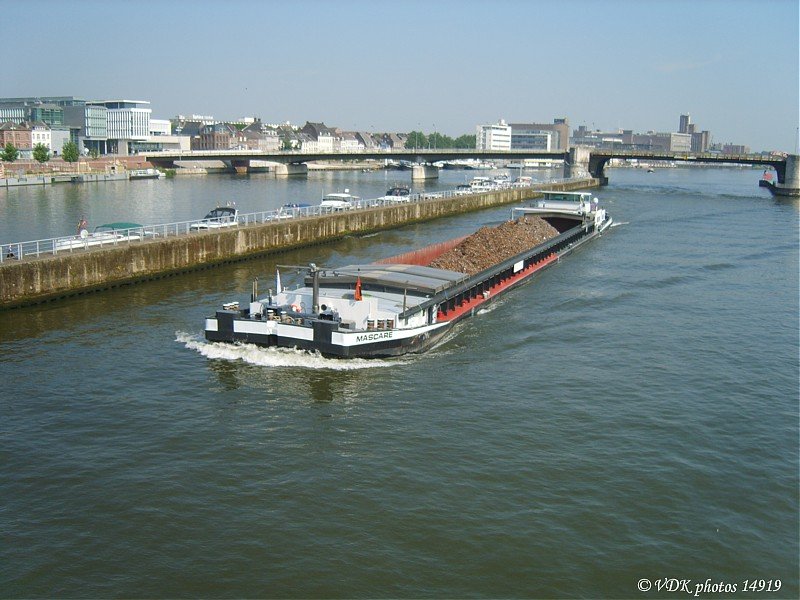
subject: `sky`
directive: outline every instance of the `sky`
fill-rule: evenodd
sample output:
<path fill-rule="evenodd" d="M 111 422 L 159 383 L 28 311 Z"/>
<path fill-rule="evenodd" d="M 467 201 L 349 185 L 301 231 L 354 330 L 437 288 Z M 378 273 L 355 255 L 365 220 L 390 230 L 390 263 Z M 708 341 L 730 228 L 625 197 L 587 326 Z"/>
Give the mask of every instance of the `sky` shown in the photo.
<path fill-rule="evenodd" d="M 36 1 L 0 0 L 0 29 L 5 47 L 0 78 L 0 97 L 60 95 L 92 99 L 150 100 L 153 118 L 167 119 L 179 114 L 207 114 L 221 120 L 256 116 L 269 123 L 315 121 L 347 130 L 440 132 L 452 136 L 475 133 L 476 125 L 498 122 L 548 122 L 566 116 L 571 125 L 603 130 L 677 131 L 680 114 L 688 113 L 700 130 L 710 130 L 714 142 L 745 144 L 753 150 L 797 151 L 799 111 L 799 13 L 797 0 L 423 0 L 315 0 Z"/>

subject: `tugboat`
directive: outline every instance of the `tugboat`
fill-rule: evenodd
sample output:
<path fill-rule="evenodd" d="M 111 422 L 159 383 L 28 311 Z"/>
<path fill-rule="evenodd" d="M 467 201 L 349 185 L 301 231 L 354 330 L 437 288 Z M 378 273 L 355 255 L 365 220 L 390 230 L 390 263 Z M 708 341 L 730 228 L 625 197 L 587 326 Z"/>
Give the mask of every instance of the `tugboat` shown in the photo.
<path fill-rule="evenodd" d="M 276 289 L 260 300 L 255 280 L 248 307 L 240 308 L 238 302 L 229 302 L 205 321 L 205 338 L 213 342 L 249 343 L 264 346 L 291 347 L 318 352 L 327 357 L 350 358 L 386 357 L 425 351 L 440 341 L 455 323 L 469 316 L 507 291 L 520 285 L 584 243 L 598 236 L 611 225 L 612 220 L 589 193 L 544 192 L 545 198 L 512 210 L 512 220 L 501 226 L 508 229 L 500 233 L 485 227 L 476 234 L 375 263 L 331 268 L 314 265 L 280 267 L 306 271 L 304 285 L 294 290 L 281 288 L 279 271 L 276 276 Z M 508 244 L 508 232 L 518 230 L 548 231 L 546 239 L 473 272 L 463 272 L 434 266 L 451 250 L 483 232 L 482 245 L 489 235 Z"/>

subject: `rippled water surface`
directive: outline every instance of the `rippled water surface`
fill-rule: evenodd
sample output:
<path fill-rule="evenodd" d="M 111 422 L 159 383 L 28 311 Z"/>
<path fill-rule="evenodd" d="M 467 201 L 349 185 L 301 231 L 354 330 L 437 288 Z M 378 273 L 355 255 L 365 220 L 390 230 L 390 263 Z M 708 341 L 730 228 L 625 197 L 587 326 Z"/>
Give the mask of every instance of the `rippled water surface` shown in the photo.
<path fill-rule="evenodd" d="M 203 317 L 224 301 L 246 298 L 252 277 L 272 278 L 275 262 L 337 264 L 368 261 L 450 238 L 507 217 L 506 207 L 36 307 L 0 313 L 0 534 L 0 597 L 662 597 L 676 594 L 639 593 L 636 582 L 664 577 L 741 583 L 744 579 L 781 579 L 780 593 L 751 597 L 798 597 L 798 203 L 774 199 L 757 187 L 758 171 L 727 169 L 667 169 L 652 173 L 616 169 L 598 195 L 620 225 L 457 328 L 446 342 L 425 355 L 378 361 L 336 361 L 291 351 L 208 344 L 202 338 Z M 195 218 L 219 198 L 236 199 L 246 210 L 259 210 L 345 186 L 362 196 L 381 195 L 392 174 L 336 174 L 289 182 L 229 177 L 0 191 L 1 239 L 46 237 L 85 210 L 96 221 L 131 219 L 146 223 Z"/>

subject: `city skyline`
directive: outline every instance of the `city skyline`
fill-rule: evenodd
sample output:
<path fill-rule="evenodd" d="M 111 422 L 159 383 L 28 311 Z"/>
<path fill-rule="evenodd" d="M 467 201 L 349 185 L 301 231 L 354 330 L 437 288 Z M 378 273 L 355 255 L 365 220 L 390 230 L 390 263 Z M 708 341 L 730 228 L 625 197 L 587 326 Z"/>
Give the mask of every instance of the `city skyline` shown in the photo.
<path fill-rule="evenodd" d="M 13 28 L 6 37 L 11 52 L 2 96 L 73 95 L 89 99 L 133 97 L 150 100 L 154 118 L 170 118 L 178 114 L 209 114 L 222 120 L 256 115 L 265 121 L 322 122 L 354 131 L 438 131 L 451 136 L 474 132 L 476 125 L 497 122 L 551 121 L 555 117 L 568 117 L 571 128 L 677 131 L 679 114 L 687 114 L 713 134 L 715 142 L 748 144 L 753 150 L 796 151 L 798 118 L 798 3 L 787 0 L 722 2 L 512 2 L 419 2 L 259 3 L 240 0 L 219 5 L 205 2 L 142 3 L 90 2 L 68 5 L 48 1 L 35 23 L 36 37 L 24 28 Z M 4 2 L 6 22 L 26 22 L 23 6 Z M 63 32 L 80 30 L 82 41 L 72 47 Z"/>

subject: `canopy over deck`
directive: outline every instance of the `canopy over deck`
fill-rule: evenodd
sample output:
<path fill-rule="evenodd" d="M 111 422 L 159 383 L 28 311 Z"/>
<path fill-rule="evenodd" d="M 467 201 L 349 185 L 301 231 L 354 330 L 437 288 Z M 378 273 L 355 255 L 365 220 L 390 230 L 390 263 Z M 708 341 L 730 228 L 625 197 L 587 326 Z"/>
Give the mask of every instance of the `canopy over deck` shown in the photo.
<path fill-rule="evenodd" d="M 354 284 L 359 277 L 363 286 L 368 287 L 381 287 L 425 295 L 432 295 L 438 293 L 467 278 L 467 274 L 452 271 L 416 265 L 400 264 L 367 264 L 365 265 L 352 265 L 330 270 L 323 271 L 320 276 L 320 286 L 329 286 L 334 287 Z"/>

